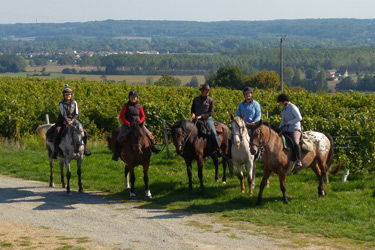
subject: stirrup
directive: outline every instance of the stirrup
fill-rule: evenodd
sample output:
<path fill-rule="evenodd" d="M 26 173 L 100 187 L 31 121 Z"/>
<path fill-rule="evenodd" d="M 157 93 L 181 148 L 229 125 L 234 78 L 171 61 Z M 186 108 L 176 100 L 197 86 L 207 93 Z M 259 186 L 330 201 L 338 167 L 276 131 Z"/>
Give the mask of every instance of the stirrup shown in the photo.
<path fill-rule="evenodd" d="M 86 156 L 90 156 L 92 153 L 87 149 L 86 151 L 85 149 L 84 155 Z"/>

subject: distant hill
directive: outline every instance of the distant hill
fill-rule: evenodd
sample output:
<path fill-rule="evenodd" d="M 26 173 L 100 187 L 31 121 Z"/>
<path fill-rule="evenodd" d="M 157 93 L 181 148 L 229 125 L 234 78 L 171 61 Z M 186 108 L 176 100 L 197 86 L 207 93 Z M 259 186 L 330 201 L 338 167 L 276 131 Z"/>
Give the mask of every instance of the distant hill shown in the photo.
<path fill-rule="evenodd" d="M 34 37 L 38 39 L 50 37 L 64 37 L 69 36 L 113 38 L 116 37 L 146 37 L 154 39 L 164 37 L 179 39 L 216 39 L 239 38 L 266 41 L 270 39 L 274 40 L 277 35 L 283 34 L 287 35 L 289 42 L 286 46 L 293 47 L 302 47 L 301 43 L 308 47 L 371 47 L 375 46 L 375 19 L 302 19 L 298 20 L 247 21 L 193 22 L 195 21 L 158 21 L 114 20 L 98 21 L 78 23 L 41 23 L 19 24 L 0 24 L 0 37 L 2 40 L 14 37 L 19 38 L 27 38 Z M 260 43 L 258 47 L 265 47 L 264 43 Z"/>

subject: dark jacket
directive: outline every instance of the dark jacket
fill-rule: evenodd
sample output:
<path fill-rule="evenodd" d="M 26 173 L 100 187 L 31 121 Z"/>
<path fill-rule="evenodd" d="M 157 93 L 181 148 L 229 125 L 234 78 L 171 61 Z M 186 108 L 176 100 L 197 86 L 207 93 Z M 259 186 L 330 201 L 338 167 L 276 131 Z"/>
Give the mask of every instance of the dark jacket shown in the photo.
<path fill-rule="evenodd" d="M 197 116 L 202 116 L 203 119 L 206 120 L 212 116 L 214 111 L 214 103 L 212 98 L 208 96 L 199 96 L 195 98 L 194 97 L 193 103 L 191 109 L 191 113 L 193 113 Z"/>

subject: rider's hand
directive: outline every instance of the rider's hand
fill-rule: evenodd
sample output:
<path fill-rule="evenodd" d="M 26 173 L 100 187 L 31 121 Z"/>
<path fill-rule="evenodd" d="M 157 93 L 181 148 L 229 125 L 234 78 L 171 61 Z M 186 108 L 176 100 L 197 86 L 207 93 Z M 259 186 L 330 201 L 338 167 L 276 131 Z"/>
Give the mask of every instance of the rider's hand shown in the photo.
<path fill-rule="evenodd" d="M 191 118 L 193 121 L 195 119 L 195 115 L 196 114 L 192 113 Z"/>
<path fill-rule="evenodd" d="M 201 116 L 197 116 L 196 119 L 199 120 L 203 117 Z"/>

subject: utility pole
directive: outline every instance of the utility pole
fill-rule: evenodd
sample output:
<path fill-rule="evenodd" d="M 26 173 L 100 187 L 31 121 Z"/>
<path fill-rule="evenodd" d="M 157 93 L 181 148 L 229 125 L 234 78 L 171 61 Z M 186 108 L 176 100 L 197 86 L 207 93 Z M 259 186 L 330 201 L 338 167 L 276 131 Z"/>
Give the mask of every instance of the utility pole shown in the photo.
<path fill-rule="evenodd" d="M 281 88 L 281 92 L 283 92 L 283 50 L 282 43 L 284 38 L 286 38 L 286 37 L 285 33 L 284 35 L 280 35 L 276 37 L 280 38 L 280 80 Z"/>

